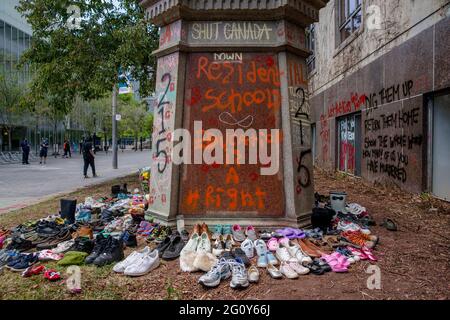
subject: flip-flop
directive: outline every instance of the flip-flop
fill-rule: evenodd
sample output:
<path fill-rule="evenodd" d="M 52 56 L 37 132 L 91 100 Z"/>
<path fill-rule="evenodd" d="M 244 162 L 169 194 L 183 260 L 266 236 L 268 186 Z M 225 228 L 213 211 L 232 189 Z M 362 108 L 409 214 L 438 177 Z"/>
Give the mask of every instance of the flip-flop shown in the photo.
<path fill-rule="evenodd" d="M 351 246 L 347 246 L 347 248 L 346 249 L 350 251 L 353 256 L 358 257 L 359 257 L 359 260 L 366 260 L 369 258 L 359 249 L 355 248 Z"/>
<path fill-rule="evenodd" d="M 366 208 L 356 203 L 350 203 L 345 207 L 345 211 L 348 213 L 358 216 L 367 212 Z"/>
<path fill-rule="evenodd" d="M 377 258 L 373 255 L 371 250 L 370 249 L 366 247 L 362 247 L 361 250 L 364 255 L 371 261 L 377 261 Z"/>
<path fill-rule="evenodd" d="M 296 229 L 292 228 L 292 230 L 294 233 L 297 239 L 302 239 L 306 237 L 306 235 L 304 231 L 300 229 Z"/>
<path fill-rule="evenodd" d="M 308 264 L 307 267 L 308 268 L 310 269 L 310 272 L 316 275 L 323 275 L 325 272 L 324 268 L 323 268 L 316 264 L 312 263 L 310 264 Z"/>
<path fill-rule="evenodd" d="M 281 229 L 276 230 L 276 232 L 290 239 L 296 238 L 295 232 L 294 232 L 292 228 L 287 228 L 289 227 Z"/>
<path fill-rule="evenodd" d="M 331 254 L 329 255 L 324 255 L 323 254 L 322 259 L 324 259 L 331 268 L 332 271 L 338 273 L 348 272 L 348 268 L 344 263 L 343 259 L 335 255 Z"/>

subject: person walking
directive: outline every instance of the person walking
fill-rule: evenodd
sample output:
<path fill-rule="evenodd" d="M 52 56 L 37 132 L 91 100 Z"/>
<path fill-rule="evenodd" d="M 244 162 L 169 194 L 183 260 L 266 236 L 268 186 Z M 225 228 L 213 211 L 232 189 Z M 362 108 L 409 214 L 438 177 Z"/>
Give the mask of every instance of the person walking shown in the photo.
<path fill-rule="evenodd" d="M 70 144 L 68 140 L 65 140 L 64 143 L 63 147 L 64 153 L 63 157 L 66 158 L 70 157 L 71 159 L 71 148 Z"/>
<path fill-rule="evenodd" d="M 22 141 L 21 145 L 22 153 L 22 164 L 29 164 L 29 158 L 30 146 L 26 138 Z"/>
<path fill-rule="evenodd" d="M 40 146 L 40 164 L 46 164 L 46 162 L 48 151 L 49 144 L 47 139 L 42 139 L 42 142 Z"/>
<path fill-rule="evenodd" d="M 94 163 L 95 157 L 93 151 L 92 138 L 88 137 L 85 141 L 83 145 L 83 154 L 84 166 L 83 170 L 84 178 L 89 178 L 87 174 L 88 167 L 91 166 L 92 173 L 94 178 L 97 177 L 95 169 L 95 161 Z"/>
<path fill-rule="evenodd" d="M 79 142 L 79 153 L 82 154 L 83 145 L 84 141 L 84 138 L 82 138 Z"/>

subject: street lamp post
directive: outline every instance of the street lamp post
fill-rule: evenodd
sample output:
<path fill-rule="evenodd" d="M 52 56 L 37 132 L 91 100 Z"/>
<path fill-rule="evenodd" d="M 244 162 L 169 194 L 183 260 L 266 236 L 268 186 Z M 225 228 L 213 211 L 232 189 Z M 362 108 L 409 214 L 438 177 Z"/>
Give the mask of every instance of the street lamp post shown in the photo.
<path fill-rule="evenodd" d="M 117 102 L 117 87 L 115 83 L 113 87 L 112 100 L 112 139 L 113 159 L 113 169 L 117 169 L 118 167 L 118 151 L 117 146 L 117 122 L 116 118 Z"/>

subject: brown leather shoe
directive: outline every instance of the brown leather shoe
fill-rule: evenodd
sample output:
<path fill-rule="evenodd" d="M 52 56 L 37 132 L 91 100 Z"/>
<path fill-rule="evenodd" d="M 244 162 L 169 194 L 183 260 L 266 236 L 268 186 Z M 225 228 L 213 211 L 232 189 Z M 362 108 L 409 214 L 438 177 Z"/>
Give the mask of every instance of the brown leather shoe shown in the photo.
<path fill-rule="evenodd" d="M 195 224 L 193 228 L 193 229 L 192 233 L 196 233 L 200 235 L 201 234 L 201 230 L 202 226 L 201 228 L 200 224 Z"/>
<path fill-rule="evenodd" d="M 206 232 L 209 238 L 210 236 L 210 234 L 208 226 L 203 222 L 201 226 L 201 233 Z"/>
<path fill-rule="evenodd" d="M 321 254 L 312 248 L 307 245 L 304 240 L 306 239 L 297 239 L 297 241 L 302 251 L 307 255 L 311 257 L 317 257 L 317 258 L 321 257 Z"/>
<path fill-rule="evenodd" d="M 93 231 L 91 227 L 87 226 L 81 226 L 76 232 L 72 234 L 72 238 L 83 237 L 89 237 L 89 239 L 93 239 Z"/>
<path fill-rule="evenodd" d="M 334 250 L 332 246 L 325 241 L 317 239 L 312 239 L 314 240 L 310 240 L 311 243 L 319 248 L 319 250 L 328 254 L 332 253 Z"/>
<path fill-rule="evenodd" d="M 321 248 L 317 246 L 308 239 L 302 239 L 307 246 L 311 249 L 315 251 L 321 256 L 327 253 L 321 249 Z"/>

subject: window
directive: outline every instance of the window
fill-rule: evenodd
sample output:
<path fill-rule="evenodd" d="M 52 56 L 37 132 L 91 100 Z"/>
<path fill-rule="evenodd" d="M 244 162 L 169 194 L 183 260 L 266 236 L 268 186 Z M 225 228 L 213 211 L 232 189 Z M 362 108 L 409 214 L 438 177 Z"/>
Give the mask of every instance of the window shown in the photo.
<path fill-rule="evenodd" d="M 340 42 L 342 42 L 349 37 L 349 36 L 360 28 L 362 19 L 362 0 L 338 0 L 339 30 L 340 38 Z"/>
<path fill-rule="evenodd" d="M 315 31 L 315 25 L 313 24 L 306 29 L 306 41 L 307 49 L 311 51 L 311 55 L 307 58 L 307 68 L 309 73 L 310 73 L 315 70 L 315 42 L 316 38 Z"/>

